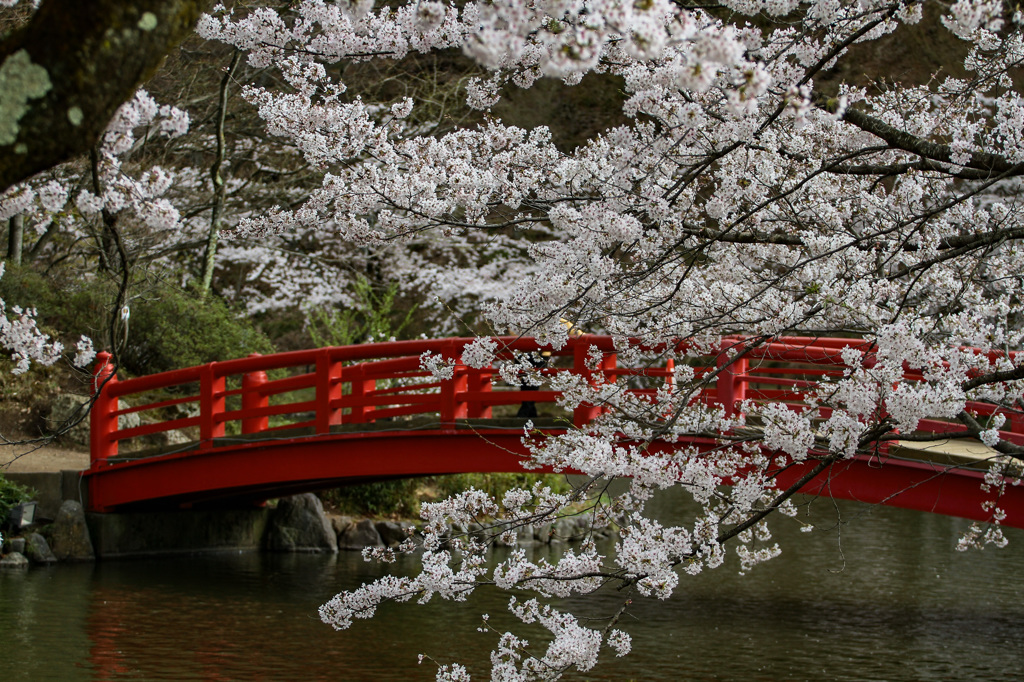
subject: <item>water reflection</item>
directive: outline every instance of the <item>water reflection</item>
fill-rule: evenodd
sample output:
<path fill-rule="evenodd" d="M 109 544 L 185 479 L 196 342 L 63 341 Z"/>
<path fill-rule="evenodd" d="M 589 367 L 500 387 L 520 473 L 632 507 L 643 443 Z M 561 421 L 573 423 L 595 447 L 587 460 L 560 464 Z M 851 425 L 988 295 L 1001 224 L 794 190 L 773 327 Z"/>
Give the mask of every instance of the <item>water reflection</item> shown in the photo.
<path fill-rule="evenodd" d="M 782 524 L 777 532 L 784 556 L 740 578 L 735 566 L 682 580 L 678 594 L 668 602 L 636 599 L 622 625 L 634 636 L 634 653 L 575 678 L 591 680 L 921 680 L 1007 680 L 1019 678 L 1024 617 L 1018 569 L 1024 558 L 1024 533 L 1011 533 L 1009 549 L 959 555 L 951 549 L 965 524 L 958 520 L 897 510 L 817 502 L 806 519 L 819 526 L 811 535 L 800 534 L 797 522 Z M 1 636 L 7 653 L 5 680 L 433 680 L 434 668 L 416 665 L 416 654 L 469 661 L 482 678 L 495 635 L 477 632 L 480 611 L 487 611 L 501 628 L 508 596 L 483 590 L 467 604 L 396 605 L 384 608 L 377 617 L 338 634 L 318 621 L 315 609 L 339 590 L 351 588 L 381 573 L 382 568 L 363 563 L 356 553 L 333 556 L 249 554 L 108 563 L 0 573 Z M 611 590 L 595 600 L 571 604 L 580 615 L 605 616 L 615 610 L 623 596 Z M 679 504 L 666 499 L 660 512 L 666 518 L 679 514 Z M 851 524 L 836 526 L 837 511 Z"/>

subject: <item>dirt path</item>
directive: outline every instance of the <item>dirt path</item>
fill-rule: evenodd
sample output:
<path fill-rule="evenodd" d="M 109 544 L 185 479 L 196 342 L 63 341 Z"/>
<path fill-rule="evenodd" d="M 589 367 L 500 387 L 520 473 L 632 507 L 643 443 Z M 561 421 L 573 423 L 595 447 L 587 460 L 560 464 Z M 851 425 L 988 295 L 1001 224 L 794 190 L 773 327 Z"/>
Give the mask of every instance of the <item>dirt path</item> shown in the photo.
<path fill-rule="evenodd" d="M 0 445 L 0 471 L 17 473 L 52 472 L 67 470 L 77 470 L 88 469 L 90 462 L 90 457 L 88 451 L 81 451 L 47 445 L 42 446 L 26 445 Z"/>

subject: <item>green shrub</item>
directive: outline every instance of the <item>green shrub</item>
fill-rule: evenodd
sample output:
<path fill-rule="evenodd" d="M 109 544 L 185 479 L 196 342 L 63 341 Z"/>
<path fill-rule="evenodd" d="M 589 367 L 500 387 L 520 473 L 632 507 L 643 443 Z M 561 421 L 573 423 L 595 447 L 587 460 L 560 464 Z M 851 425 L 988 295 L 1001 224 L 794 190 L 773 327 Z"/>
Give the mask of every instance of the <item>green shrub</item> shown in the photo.
<path fill-rule="evenodd" d="M 28 267 L 5 264 L 5 272 L 0 281 L 0 297 L 6 302 L 9 317 L 14 306 L 26 309 L 35 308 L 38 312 L 37 321 L 41 329 L 55 337 L 59 335 L 61 341 L 74 343 L 83 334 L 92 337 L 98 347 L 102 345 L 100 341 L 105 338 L 104 332 L 107 316 L 105 301 L 113 298 L 113 291 L 100 282 L 92 281 L 67 282 L 55 277 L 45 276 Z"/>
<path fill-rule="evenodd" d="M 29 501 L 35 497 L 36 493 L 33 489 L 19 484 L 9 480 L 0 471 L 0 525 L 5 523 L 10 509 L 23 502 Z"/>
<path fill-rule="evenodd" d="M 254 352 L 271 353 L 274 349 L 266 335 L 259 331 L 249 319 L 240 316 L 216 296 L 201 297 L 196 291 L 165 283 L 150 286 L 131 298 L 128 341 L 122 356 L 122 366 L 132 374 L 143 375 L 220 360 L 242 357 Z M 42 275 L 27 267 L 9 266 L 0 281 L 0 296 L 9 307 L 38 308 L 40 329 L 63 341 L 70 348 L 83 334 L 92 338 L 97 350 L 109 349 L 107 325 L 117 290 L 111 281 L 102 279 L 68 281 Z"/>
<path fill-rule="evenodd" d="M 418 514 L 419 506 L 417 491 L 421 483 L 421 479 L 398 479 L 371 483 L 347 486 L 321 492 L 321 498 L 341 511 L 350 514 L 380 517 L 385 516 L 412 517 Z"/>
<path fill-rule="evenodd" d="M 123 354 L 123 365 L 128 371 L 138 374 L 148 374 L 215 361 L 244 357 L 251 353 L 273 353 L 273 347 L 269 339 L 246 318 L 240 317 L 222 301 L 212 296 L 202 297 L 194 290 L 165 287 L 132 302 L 128 343 Z"/>
<path fill-rule="evenodd" d="M 555 492 L 566 493 L 571 487 L 564 476 L 552 474 L 534 474 L 525 473 L 473 473 L 436 477 L 432 481 L 436 487 L 437 497 L 443 499 L 471 488 L 478 489 L 499 500 L 510 488 L 532 488 L 538 481 L 549 487 Z"/>
<path fill-rule="evenodd" d="M 566 492 L 571 488 L 564 476 L 549 474 L 545 475 L 524 473 L 469 473 L 411 479 L 402 479 L 347 486 L 322 492 L 320 497 L 343 512 L 354 515 L 411 517 L 418 516 L 420 503 L 440 500 L 475 487 L 500 500 L 506 491 L 512 488 L 530 488 L 538 481 L 558 492 Z"/>
<path fill-rule="evenodd" d="M 334 310 L 319 308 L 308 311 L 307 330 L 315 346 L 340 346 L 363 343 L 370 338 L 375 340 L 401 336 L 411 322 L 416 306 L 403 310 L 399 300 L 399 286 L 395 281 L 377 290 L 365 276 L 358 276 L 352 281 L 353 303 L 350 307 Z"/>

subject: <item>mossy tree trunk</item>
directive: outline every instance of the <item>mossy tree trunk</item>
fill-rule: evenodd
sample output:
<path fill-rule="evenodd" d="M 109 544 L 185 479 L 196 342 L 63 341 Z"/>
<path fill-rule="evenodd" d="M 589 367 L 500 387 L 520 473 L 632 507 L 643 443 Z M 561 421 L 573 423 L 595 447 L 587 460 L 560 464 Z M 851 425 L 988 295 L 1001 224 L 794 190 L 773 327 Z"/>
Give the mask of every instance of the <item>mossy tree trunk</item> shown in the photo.
<path fill-rule="evenodd" d="M 207 3 L 203 0 L 95 0 L 87 3 L 80 0 L 45 0 L 25 27 L 0 40 L 0 192 L 22 180 L 84 152 L 94 145 L 117 108 L 154 74 L 164 56 L 191 31 Z"/>

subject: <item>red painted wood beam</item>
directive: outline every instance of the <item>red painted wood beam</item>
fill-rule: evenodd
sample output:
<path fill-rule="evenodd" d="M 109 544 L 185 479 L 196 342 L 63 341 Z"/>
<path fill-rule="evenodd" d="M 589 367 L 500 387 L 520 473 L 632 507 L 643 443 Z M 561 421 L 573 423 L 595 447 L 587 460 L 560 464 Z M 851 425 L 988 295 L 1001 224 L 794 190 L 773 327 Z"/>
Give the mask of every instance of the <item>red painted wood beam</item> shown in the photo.
<path fill-rule="evenodd" d="M 432 431 L 428 432 L 373 432 L 255 442 L 120 463 L 87 473 L 92 511 L 112 511 L 123 507 L 157 501 L 174 503 L 225 498 L 264 499 L 282 494 L 316 490 L 354 482 L 427 475 L 478 472 L 520 472 L 525 453 L 518 431 L 453 432 Z M 980 471 L 902 459 L 861 456 L 836 463 L 800 490 L 806 494 L 892 506 L 989 522 L 991 514 L 981 506 L 994 496 L 981 490 L 984 474 Z M 1007 513 L 1004 526 L 1024 528 L 1024 488 L 1009 486 L 997 505 Z M 817 463 L 811 460 L 788 467 L 775 479 L 781 489 L 792 485 Z"/>

